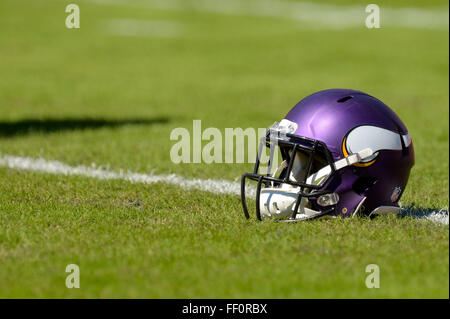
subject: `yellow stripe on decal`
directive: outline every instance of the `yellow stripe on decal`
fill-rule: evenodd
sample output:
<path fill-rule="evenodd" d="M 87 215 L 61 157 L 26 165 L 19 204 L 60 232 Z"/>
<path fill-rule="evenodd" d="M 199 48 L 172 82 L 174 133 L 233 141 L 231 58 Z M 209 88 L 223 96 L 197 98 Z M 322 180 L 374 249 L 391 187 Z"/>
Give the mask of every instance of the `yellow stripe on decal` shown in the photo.
<path fill-rule="evenodd" d="M 344 157 L 348 157 L 349 155 L 348 150 L 347 152 L 346 144 L 347 136 L 343 139 L 342 150 Z M 354 166 L 359 167 L 366 167 L 371 165 L 377 160 L 375 159 L 367 163 L 357 163 L 353 164 Z"/>

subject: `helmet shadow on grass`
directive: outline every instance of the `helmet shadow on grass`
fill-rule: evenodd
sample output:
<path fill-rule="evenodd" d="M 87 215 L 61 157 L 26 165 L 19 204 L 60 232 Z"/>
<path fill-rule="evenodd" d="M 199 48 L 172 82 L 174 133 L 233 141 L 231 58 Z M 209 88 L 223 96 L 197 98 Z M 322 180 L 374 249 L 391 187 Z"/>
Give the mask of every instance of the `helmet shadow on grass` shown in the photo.
<path fill-rule="evenodd" d="M 430 208 L 418 207 L 413 204 L 413 205 L 402 207 L 398 215 L 400 217 L 411 217 L 421 219 L 426 219 L 444 224 L 449 225 L 449 212 L 448 207 L 440 208 Z"/>
<path fill-rule="evenodd" d="M 128 125 L 146 125 L 165 124 L 169 122 L 169 118 L 165 117 L 154 117 L 156 118 L 138 119 L 134 118 L 128 119 L 116 119 L 94 118 L 71 118 L 55 119 L 51 118 L 43 119 L 24 119 L 16 121 L 0 121 L 0 137 L 10 137 L 27 135 L 39 133 L 51 133 L 65 131 L 107 128 L 116 128 Z"/>

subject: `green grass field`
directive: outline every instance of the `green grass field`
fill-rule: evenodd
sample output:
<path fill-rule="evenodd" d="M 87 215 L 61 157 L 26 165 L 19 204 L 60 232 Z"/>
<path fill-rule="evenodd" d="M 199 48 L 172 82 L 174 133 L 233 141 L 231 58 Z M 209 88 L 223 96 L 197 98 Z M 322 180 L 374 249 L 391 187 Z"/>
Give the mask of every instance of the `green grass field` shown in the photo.
<path fill-rule="evenodd" d="M 112 171 L 129 170 L 142 173 L 175 174 L 188 178 L 237 180 L 243 172 L 251 170 L 253 164 L 173 164 L 170 160 L 170 132 L 177 127 L 192 129 L 192 120 L 201 119 L 204 128 L 267 127 L 282 118 L 302 97 L 325 88 L 355 88 L 370 93 L 392 107 L 407 125 L 415 146 L 416 160 L 402 204 L 438 210 L 449 206 L 449 53 L 448 30 L 395 26 L 367 29 L 364 25 L 343 29 L 322 27 L 282 17 L 216 12 L 188 6 L 165 8 L 143 1 L 75 1 L 81 8 L 81 29 L 67 29 L 65 7 L 71 2 L 51 1 L 0 0 L 0 157 L 7 155 L 55 160 L 71 165 L 108 165 Z M 162 183 L 149 185 L 76 176 L 54 175 L 0 167 L 0 298 L 421 298 L 449 298 L 449 226 L 414 217 L 383 216 L 372 220 L 367 218 L 322 220 L 292 224 L 245 221 L 238 196 L 213 194 Z M 157 21 L 151 26 L 164 25 L 172 32 L 125 34 L 108 26 L 121 21 Z M 378 1 L 379 7 L 411 7 L 444 11 L 447 1 Z M 66 264 L 80 265 L 81 289 L 66 289 Z M 367 264 L 379 264 L 381 288 L 366 289 Z M 366 6 L 357 1 L 339 1 L 345 6 Z"/>

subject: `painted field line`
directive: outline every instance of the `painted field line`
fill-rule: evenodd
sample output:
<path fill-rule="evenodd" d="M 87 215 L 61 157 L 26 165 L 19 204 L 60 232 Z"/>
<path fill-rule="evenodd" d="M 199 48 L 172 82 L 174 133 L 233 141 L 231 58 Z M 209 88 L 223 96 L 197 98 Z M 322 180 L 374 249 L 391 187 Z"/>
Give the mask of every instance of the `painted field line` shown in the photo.
<path fill-rule="evenodd" d="M 273 0 L 228 0 L 224 1 L 218 0 L 138 0 L 134 1 L 122 0 L 89 0 L 98 4 L 156 8 L 160 10 L 192 11 L 243 16 L 270 17 L 293 20 L 305 23 L 307 27 L 319 29 L 342 29 L 360 27 L 365 29 L 365 19 L 367 15 L 365 8 L 366 4 L 358 5 L 345 5 L 321 4 L 310 2 L 277 1 Z M 423 29 L 448 30 L 449 24 L 448 7 L 428 8 L 427 9 L 410 7 L 396 8 L 381 6 L 381 27 L 388 26 Z"/>
<path fill-rule="evenodd" d="M 410 216 L 417 218 L 421 218 L 429 220 L 436 223 L 440 223 L 445 225 L 449 225 L 449 210 L 447 206 L 447 208 L 443 208 L 439 210 L 433 209 L 429 209 L 418 207 L 410 206 L 402 207 L 402 208 L 399 214 L 400 215 L 405 217 Z"/>
<path fill-rule="evenodd" d="M 440 211 L 433 212 L 428 215 L 427 215 L 423 217 L 433 222 L 440 223 L 445 225 L 449 225 L 449 211 L 445 209 L 441 209 Z"/>
<path fill-rule="evenodd" d="M 136 37 L 161 38 L 174 38 L 179 37 L 182 35 L 184 27 L 180 22 L 164 20 L 151 20 L 129 19 L 107 19 L 100 22 L 101 29 L 106 33 L 119 36 Z"/>
<path fill-rule="evenodd" d="M 224 180 L 202 179 L 190 179 L 173 174 L 163 175 L 145 174 L 122 170 L 115 172 L 101 166 L 97 166 L 93 163 L 91 167 L 82 165 L 76 166 L 71 166 L 58 161 L 51 160 L 47 160 L 40 158 L 20 157 L 0 154 L 0 167 L 7 167 L 13 169 L 39 172 L 57 175 L 70 175 L 81 176 L 105 180 L 123 180 L 135 183 L 152 184 L 161 182 L 179 186 L 188 189 L 194 189 L 219 194 L 227 194 L 240 195 L 240 183 Z M 249 197 L 255 195 L 250 192 Z"/>
<path fill-rule="evenodd" d="M 193 189 L 218 194 L 223 194 L 240 195 L 240 183 L 224 180 L 202 179 L 190 179 L 173 174 L 165 175 L 145 174 L 122 170 L 115 172 L 101 166 L 92 165 L 88 166 L 81 165 L 77 166 L 71 166 L 58 161 L 50 160 L 46 160 L 42 158 L 21 157 L 9 155 L 4 155 L 0 153 L 0 167 L 7 167 L 13 169 L 46 173 L 56 175 L 77 176 L 81 176 L 103 180 L 124 180 L 133 183 L 153 184 L 156 183 L 165 183 L 181 187 L 192 190 Z M 404 207 L 399 215 L 425 219 L 446 225 L 449 225 L 449 213 L 448 209 L 435 210 L 416 207 Z M 255 188 L 247 187 L 249 198 L 255 198 Z"/>

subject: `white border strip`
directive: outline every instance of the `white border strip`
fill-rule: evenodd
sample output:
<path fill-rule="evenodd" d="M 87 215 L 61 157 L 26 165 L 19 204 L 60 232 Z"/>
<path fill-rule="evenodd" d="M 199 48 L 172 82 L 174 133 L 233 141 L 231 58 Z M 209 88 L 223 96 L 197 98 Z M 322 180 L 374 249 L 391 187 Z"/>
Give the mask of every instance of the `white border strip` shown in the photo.
<path fill-rule="evenodd" d="M 121 170 L 117 173 L 101 166 L 97 167 L 94 163 L 90 167 L 81 165 L 79 166 L 71 166 L 58 161 L 51 160 L 47 160 L 40 158 L 36 159 L 28 157 L 20 157 L 9 155 L 2 155 L 0 152 L 0 167 L 7 167 L 12 169 L 39 172 L 57 175 L 70 175 L 81 176 L 105 180 L 123 180 L 135 183 L 152 184 L 161 182 L 182 187 L 186 189 L 193 189 L 218 194 L 223 194 L 240 195 L 240 183 L 225 180 L 201 179 L 188 179 L 174 174 L 166 175 L 144 174 Z M 426 219 L 438 223 L 449 225 L 449 213 L 448 209 L 442 209 L 438 211 L 426 210 L 414 207 L 405 207 L 402 211 L 402 215 Z M 247 196 L 251 198 L 255 198 L 255 188 L 247 187 L 248 192 Z"/>

